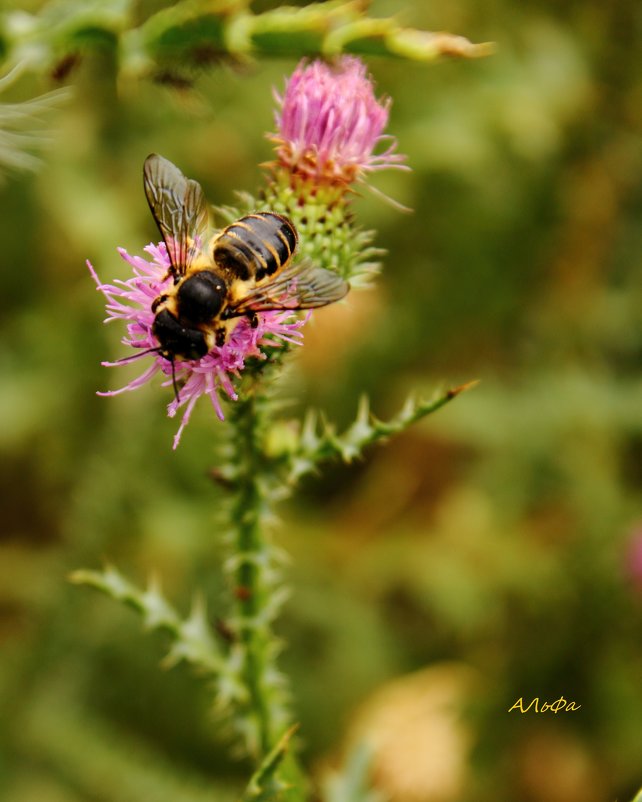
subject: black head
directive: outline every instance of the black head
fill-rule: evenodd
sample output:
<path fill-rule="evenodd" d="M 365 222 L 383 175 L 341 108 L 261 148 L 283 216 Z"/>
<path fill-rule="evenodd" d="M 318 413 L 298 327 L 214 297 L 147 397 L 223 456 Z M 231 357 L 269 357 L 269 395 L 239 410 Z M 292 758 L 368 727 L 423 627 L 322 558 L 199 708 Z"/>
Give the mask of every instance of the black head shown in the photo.
<path fill-rule="evenodd" d="M 182 325 L 167 309 L 163 309 L 156 315 L 152 330 L 160 345 L 160 353 L 173 361 L 176 357 L 192 360 L 201 358 L 207 354 L 208 348 L 204 333 L 198 329 Z"/>
<path fill-rule="evenodd" d="M 178 315 L 181 320 L 185 319 L 195 324 L 211 322 L 219 313 L 226 298 L 227 288 L 223 281 L 213 272 L 209 270 L 203 270 L 191 276 L 183 281 L 178 289 L 177 295 L 178 307 Z"/>

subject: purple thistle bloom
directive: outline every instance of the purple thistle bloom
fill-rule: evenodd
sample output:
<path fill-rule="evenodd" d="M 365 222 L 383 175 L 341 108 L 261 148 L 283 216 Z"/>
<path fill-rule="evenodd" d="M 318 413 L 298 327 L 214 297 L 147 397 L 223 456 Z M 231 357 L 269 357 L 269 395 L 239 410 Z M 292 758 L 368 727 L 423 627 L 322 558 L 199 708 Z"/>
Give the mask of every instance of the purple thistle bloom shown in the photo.
<path fill-rule="evenodd" d="M 177 382 L 182 384 L 179 395 L 168 406 L 168 415 L 173 418 L 180 408 L 184 407 L 181 423 L 174 439 L 173 448 L 177 447 L 197 400 L 204 395 L 208 396 L 218 417 L 223 420 L 224 416 L 219 395 L 220 390 L 230 399 L 238 400 L 232 379 L 240 375 L 249 357 L 266 358 L 260 346 L 278 347 L 284 342 L 300 344 L 304 335 L 299 330 L 308 318 L 297 319 L 290 310 L 257 313 L 258 324 L 253 328 L 246 317 L 241 317 L 223 346 L 214 348 L 199 360 L 175 361 L 174 369 Z M 152 257 L 151 261 L 139 256 L 129 254 L 125 249 L 119 248 L 120 256 L 133 267 L 134 277 L 125 281 L 117 280 L 112 284 L 103 284 L 88 260 L 87 265 L 99 291 L 106 297 L 107 323 L 116 320 L 126 321 L 127 334 L 121 341 L 139 352 L 116 362 L 102 362 L 106 366 L 116 366 L 133 361 L 146 355 L 152 356 L 153 362 L 140 376 L 118 390 L 99 393 L 99 395 L 112 396 L 139 388 L 159 372 L 165 377 L 162 386 L 173 385 L 171 362 L 158 353 L 159 344 L 152 331 L 155 315 L 151 308 L 154 300 L 172 285 L 173 280 L 168 273 L 170 262 L 165 244 L 161 242 L 157 245 L 151 244 L 143 249 Z"/>
<path fill-rule="evenodd" d="M 394 137 L 382 135 L 389 117 L 390 99 L 377 100 L 374 94 L 372 80 L 367 74 L 365 65 L 356 57 L 343 56 L 334 67 L 318 60 L 310 64 L 302 61 L 287 82 L 283 97 L 275 92 L 276 99 L 281 109 L 276 115 L 277 133 L 270 137 L 277 145 L 278 162 L 292 172 L 314 178 L 349 184 L 358 179 L 366 172 L 394 167 L 407 169 L 402 163 L 405 157 L 394 152 L 397 144 Z M 388 142 L 383 152 L 376 154 L 375 149 L 381 142 Z"/>

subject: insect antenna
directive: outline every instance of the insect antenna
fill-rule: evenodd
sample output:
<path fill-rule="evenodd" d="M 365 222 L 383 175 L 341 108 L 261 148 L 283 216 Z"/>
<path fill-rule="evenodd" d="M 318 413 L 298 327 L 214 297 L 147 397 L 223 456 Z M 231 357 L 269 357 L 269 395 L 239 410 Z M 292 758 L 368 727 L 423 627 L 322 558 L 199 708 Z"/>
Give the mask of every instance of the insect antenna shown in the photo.
<path fill-rule="evenodd" d="M 128 357 L 121 358 L 112 362 L 102 362 L 103 365 L 111 366 L 128 364 L 150 354 L 159 354 L 169 361 L 171 365 L 171 370 L 172 384 L 175 396 L 176 402 L 180 401 L 179 389 L 176 377 L 175 360 L 173 355 L 170 356 L 162 353 L 161 346 L 145 349 L 145 350 Z"/>
<path fill-rule="evenodd" d="M 160 347 L 153 347 L 137 353 L 131 356 L 122 358 L 106 364 L 113 365 L 120 365 L 127 364 L 131 362 L 135 361 L 151 353 L 155 353 L 160 354 Z"/>

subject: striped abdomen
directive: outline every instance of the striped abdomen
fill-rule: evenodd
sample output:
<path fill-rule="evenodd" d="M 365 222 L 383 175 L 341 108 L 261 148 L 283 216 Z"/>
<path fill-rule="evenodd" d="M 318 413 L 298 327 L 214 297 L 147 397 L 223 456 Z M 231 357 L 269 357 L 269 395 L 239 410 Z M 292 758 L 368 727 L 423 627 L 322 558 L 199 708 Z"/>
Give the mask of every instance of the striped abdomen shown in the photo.
<path fill-rule="evenodd" d="M 261 212 L 245 216 L 224 229 L 214 242 L 213 257 L 217 265 L 231 273 L 233 277 L 244 281 L 253 278 L 257 281 L 275 274 L 287 264 L 294 252 L 297 242 L 297 234 L 292 224 L 287 218 L 272 212 Z"/>

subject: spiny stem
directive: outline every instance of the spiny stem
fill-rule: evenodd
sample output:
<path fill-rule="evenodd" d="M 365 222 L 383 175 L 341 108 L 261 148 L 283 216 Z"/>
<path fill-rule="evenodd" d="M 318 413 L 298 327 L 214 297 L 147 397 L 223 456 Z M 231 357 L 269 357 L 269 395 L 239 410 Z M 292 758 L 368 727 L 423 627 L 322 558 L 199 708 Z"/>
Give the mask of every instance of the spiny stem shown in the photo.
<path fill-rule="evenodd" d="M 371 414 L 367 397 L 361 399 L 356 420 L 344 433 L 337 434 L 335 427 L 322 419 L 319 428 L 319 416 L 313 411 L 309 413 L 304 420 L 298 443 L 287 455 L 287 484 L 292 487 L 304 476 L 317 470 L 319 464 L 330 459 L 339 458 L 348 463 L 361 456 L 366 447 L 400 433 L 416 422 L 438 410 L 462 393 L 476 386 L 478 381 L 471 381 L 439 394 L 433 399 L 418 401 L 410 397 L 398 414 L 388 421 L 379 420 Z"/>
<path fill-rule="evenodd" d="M 100 3 L 70 2 L 66 3 L 44 2 L 40 13 L 14 12 L 0 13 L 0 34 L 9 66 L 24 60 L 31 68 L 57 73 L 78 61 L 81 54 L 95 46 L 112 47 L 118 58 L 121 79 L 148 77 L 181 88 L 188 86 L 200 71 L 225 59 L 242 63 L 257 57 L 295 57 L 321 55 L 329 58 L 348 53 L 431 62 L 443 57 L 474 58 L 487 56 L 494 50 L 489 43 L 475 44 L 461 36 L 440 32 L 429 32 L 400 26 L 396 18 L 374 18 L 367 16 L 366 5 L 358 0 L 326 0 L 301 7 L 285 5 L 254 14 L 248 0 L 180 0 L 152 13 L 136 27 L 126 2 L 104 0 Z"/>
<path fill-rule="evenodd" d="M 171 646 L 168 654 L 164 661 L 164 666 L 169 667 L 183 660 L 195 666 L 202 672 L 218 678 L 226 672 L 225 662 L 212 636 L 207 620 L 205 604 L 201 596 L 195 596 L 190 617 L 182 618 L 162 594 L 158 580 L 154 578 L 150 579 L 146 591 L 136 586 L 119 573 L 113 566 L 106 566 L 103 571 L 77 570 L 70 575 L 70 582 L 91 586 L 132 608 L 142 615 L 146 629 L 166 632 L 171 637 Z"/>
<path fill-rule="evenodd" d="M 260 372 L 258 370 L 252 385 L 245 388 L 230 416 L 234 434 L 234 459 L 236 471 L 236 491 L 232 509 L 232 527 L 233 549 L 230 565 L 234 587 L 235 614 L 233 619 L 238 639 L 235 650 L 239 663 L 239 674 L 247 691 L 246 720 L 248 748 L 261 758 L 268 754 L 291 723 L 287 714 L 281 678 L 274 662 L 280 646 L 272 630 L 272 623 L 282 598 L 282 590 L 278 588 L 275 551 L 266 534 L 270 503 L 268 467 L 262 443 L 266 413 L 266 400 L 259 393 Z"/>
<path fill-rule="evenodd" d="M 257 716 L 259 728 L 259 746 L 261 755 L 267 754 L 272 746 L 272 725 L 261 679 L 265 669 L 265 652 L 264 633 L 255 626 L 263 605 L 265 592 L 261 586 L 260 559 L 263 545 L 260 528 L 259 511 L 261 504 L 261 497 L 258 479 L 260 468 L 258 434 L 257 398 L 252 393 L 240 401 L 235 416 L 237 442 L 238 490 L 234 518 L 236 522 L 237 553 L 242 556 L 238 563 L 235 593 L 241 641 L 244 646 L 245 663 L 243 672 L 251 700 L 251 707 Z"/>

